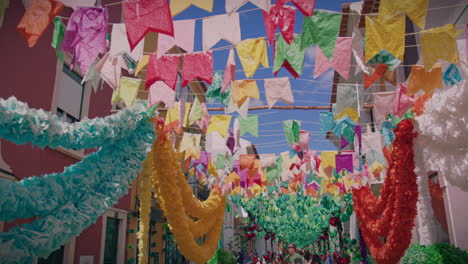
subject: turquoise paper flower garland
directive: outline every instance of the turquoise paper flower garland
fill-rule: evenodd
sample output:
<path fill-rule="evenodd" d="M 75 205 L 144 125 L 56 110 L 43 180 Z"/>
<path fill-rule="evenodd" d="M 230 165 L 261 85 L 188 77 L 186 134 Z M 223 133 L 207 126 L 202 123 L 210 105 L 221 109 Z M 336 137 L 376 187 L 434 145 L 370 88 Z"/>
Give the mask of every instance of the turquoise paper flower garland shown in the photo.
<path fill-rule="evenodd" d="M 154 130 L 144 106 L 140 103 L 113 116 L 91 120 L 73 126 L 69 126 L 46 112 L 27 108 L 25 104 L 11 98 L 7 101 L 0 99 L 0 137 L 4 137 L 18 143 L 27 141 L 21 138 L 22 133 L 33 144 L 45 146 L 54 141 L 53 146 L 71 146 L 92 147 L 99 142 L 104 144 L 98 151 L 87 156 L 80 162 L 66 168 L 63 173 L 55 173 L 38 177 L 31 177 L 18 182 L 0 180 L 0 215 L 0 219 L 10 221 L 16 218 L 27 218 L 38 215 L 41 219 L 13 228 L 7 232 L 0 233 L 0 263 L 32 263 L 35 256 L 46 257 L 56 249 L 80 233 L 103 214 L 127 192 L 131 182 L 136 176 L 154 138 Z M 58 132 L 58 127 L 69 128 L 67 133 Z M 111 136 L 100 134 L 115 133 Z M 9 135 L 14 132 L 20 135 Z M 123 124 L 130 126 L 125 128 Z"/>

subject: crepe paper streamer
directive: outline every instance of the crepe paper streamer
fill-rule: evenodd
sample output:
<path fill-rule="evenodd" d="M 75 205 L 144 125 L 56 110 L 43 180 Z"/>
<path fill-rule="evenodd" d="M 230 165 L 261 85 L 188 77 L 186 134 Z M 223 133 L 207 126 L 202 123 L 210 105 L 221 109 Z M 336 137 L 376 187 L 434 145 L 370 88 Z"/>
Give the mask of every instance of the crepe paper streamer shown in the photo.
<path fill-rule="evenodd" d="M 225 5 L 226 13 L 230 15 L 231 14 L 237 11 L 237 10 L 248 2 L 252 3 L 253 4 L 264 11 L 268 12 L 270 9 L 271 4 L 271 0 L 225 0 Z"/>
<path fill-rule="evenodd" d="M 157 81 L 162 81 L 168 86 L 174 90 L 176 89 L 177 79 L 178 75 L 179 61 L 180 57 L 177 55 L 165 55 L 157 58 L 156 54 L 151 54 L 149 59 L 149 63 L 147 69 L 146 81 L 145 88 L 146 89 L 150 86 Z"/>
<path fill-rule="evenodd" d="M 287 104 L 291 104 L 294 103 L 294 99 L 289 79 L 288 77 L 283 77 L 281 78 L 274 78 L 264 79 L 264 83 L 265 95 L 269 108 L 273 107 L 279 100 Z"/>
<path fill-rule="evenodd" d="M 374 15 L 372 16 L 366 16 L 366 42 L 365 59 L 367 63 L 384 49 L 403 62 L 403 58 L 405 49 L 405 31 L 406 27 L 405 16 L 400 13 L 386 19 Z"/>
<path fill-rule="evenodd" d="M 297 143 L 299 142 L 299 137 L 300 125 L 301 125 L 300 121 L 296 120 L 286 120 L 281 124 L 283 124 L 283 128 L 288 144 Z"/>
<path fill-rule="evenodd" d="M 53 38 L 51 45 L 55 50 L 57 58 L 60 60 L 58 61 L 64 61 L 64 54 L 60 50 L 66 28 L 66 27 L 63 23 L 59 17 L 55 17 L 53 21 L 54 25 Z"/>
<path fill-rule="evenodd" d="M 209 49 L 215 45 L 219 40 L 223 39 L 233 44 L 237 44 L 241 42 L 241 36 L 239 14 L 235 13 L 231 15 L 225 14 L 213 16 L 208 17 L 203 19 L 203 48 L 205 51 Z"/>
<path fill-rule="evenodd" d="M 125 67 L 125 63 L 123 57 L 119 56 L 112 58 L 108 52 L 96 65 L 96 70 L 100 75 L 103 80 L 113 89 L 117 90 L 119 81 L 122 74 L 121 69 Z"/>
<path fill-rule="evenodd" d="M 333 55 L 330 61 L 324 54 L 320 48 L 321 47 L 316 47 L 315 65 L 314 70 L 314 79 L 317 78 L 326 71 L 331 68 L 335 69 L 344 79 L 348 80 L 351 62 L 352 38 L 348 37 L 337 37 L 336 43 Z"/>
<path fill-rule="evenodd" d="M 128 42 L 125 23 L 121 23 L 112 25 L 111 39 L 110 52 L 109 50 L 111 56 L 121 55 L 121 54 L 125 53 L 129 54 L 134 61 L 140 61 L 143 54 L 144 42 L 139 42 L 136 47 L 132 51 L 130 48 L 129 42 Z"/>
<path fill-rule="evenodd" d="M 139 89 L 143 86 L 143 81 L 140 79 L 126 77 L 122 77 L 119 82 L 119 86 L 117 90 L 114 90 L 112 97 L 112 104 L 114 104 L 121 100 L 124 102 L 127 107 L 133 105 L 138 94 Z"/>
<path fill-rule="evenodd" d="M 104 54 L 106 51 L 106 37 L 108 22 L 108 12 L 107 7 L 99 7 L 79 7 L 73 12 L 68 22 L 67 27 L 61 47 L 61 51 L 71 53 L 73 56 L 70 66 L 73 70 L 74 62 L 77 61 L 80 67 L 81 72 L 84 74 L 88 71 L 88 69 L 95 59 L 100 53 Z M 87 21 L 87 23 L 83 23 L 83 21 Z"/>
<path fill-rule="evenodd" d="M 273 5 L 268 12 L 262 11 L 263 16 L 267 35 L 269 44 L 271 46 L 274 42 L 275 34 L 277 27 L 287 44 L 291 44 L 294 40 L 294 29 L 295 19 L 296 13 L 293 7 L 286 6 L 282 3 Z"/>
<path fill-rule="evenodd" d="M 233 82 L 232 81 L 231 90 L 231 96 L 233 103 L 235 103 L 238 107 L 242 105 L 248 97 L 256 99 L 260 99 L 260 95 L 256 80 L 237 80 Z"/>
<path fill-rule="evenodd" d="M 209 12 L 212 12 L 214 0 L 182 0 L 178 1 L 170 1 L 170 6 L 171 14 L 173 17 L 179 14 L 187 9 L 192 5 L 200 8 Z"/>
<path fill-rule="evenodd" d="M 206 98 L 208 102 L 213 103 L 215 99 L 219 100 L 224 106 L 228 106 L 229 105 L 230 95 L 230 90 L 225 91 L 227 92 L 222 92 L 223 76 L 222 72 L 216 71 L 214 74 L 212 84 L 208 86 L 208 89 L 205 95 Z"/>
<path fill-rule="evenodd" d="M 82 80 L 81 84 L 83 85 L 84 83 L 89 81 L 91 85 L 91 87 L 93 87 L 94 92 L 97 93 L 97 89 L 100 87 L 101 79 L 99 72 L 97 70 L 97 65 L 101 59 L 102 58 L 97 57 L 94 61 L 90 66 L 87 73 L 86 74 Z"/>
<path fill-rule="evenodd" d="M 150 55 L 143 55 L 141 59 L 138 63 L 135 72 L 134 76 L 138 76 L 138 75 L 149 63 Z M 161 36 L 163 36 L 162 34 Z"/>
<path fill-rule="evenodd" d="M 382 0 L 381 5 L 380 3 L 379 11 L 378 15 L 384 20 L 391 19 L 393 15 L 400 12 L 406 14 L 412 21 L 416 25 L 423 30 L 425 27 L 427 12 L 429 5 L 429 0 L 418 0 L 409 2 L 402 0 Z"/>
<path fill-rule="evenodd" d="M 393 131 L 394 127 L 395 128 L 392 123 L 393 122 L 386 121 L 382 123 L 381 133 L 383 136 L 386 147 L 390 146 L 391 144 L 395 139 L 395 135 Z"/>
<path fill-rule="evenodd" d="M 68 7 L 70 7 L 76 10 L 79 7 L 91 7 L 95 6 L 96 2 L 96 0 L 59 0 L 61 3 Z"/>
<path fill-rule="evenodd" d="M 232 116 L 224 115 L 213 115 L 211 119 L 211 122 L 208 127 L 206 134 L 210 134 L 212 132 L 218 132 L 222 137 L 226 137 Z"/>
<path fill-rule="evenodd" d="M 234 49 L 230 48 L 228 59 L 226 65 L 226 66 L 223 77 L 222 86 L 221 92 L 226 92 L 226 90 L 231 83 L 231 82 L 235 80 L 236 63 L 235 60 Z"/>
<path fill-rule="evenodd" d="M 283 67 L 289 71 L 293 76 L 294 78 L 298 78 L 300 74 L 302 74 L 304 60 L 305 54 L 305 50 L 301 50 L 300 45 L 301 40 L 301 36 L 295 36 L 294 40 L 289 46 L 286 42 L 280 34 L 276 42 L 273 72 L 276 77 L 281 67 Z"/>
<path fill-rule="evenodd" d="M 379 79 L 383 77 L 383 76 L 387 70 L 388 66 L 385 64 L 382 64 L 378 65 L 374 71 L 373 71 L 371 76 L 369 76 L 366 74 L 364 74 L 364 88 L 367 89 Z"/>
<path fill-rule="evenodd" d="M 327 58 L 331 58 L 333 54 L 334 49 L 336 40 L 338 36 L 342 17 L 342 13 L 335 13 L 319 10 L 315 10 L 313 16 L 305 17 L 303 21 L 303 27 L 301 37 L 301 49 L 303 50 L 312 45 L 312 44 L 316 44 L 321 49 L 323 53 Z"/>
<path fill-rule="evenodd" d="M 408 96 L 407 92 L 407 88 L 404 84 L 400 83 L 397 87 L 396 96 L 395 100 L 393 114 L 399 117 L 402 117 L 413 104 L 414 98 L 414 96 Z"/>
<path fill-rule="evenodd" d="M 25 13 L 17 27 L 17 29 L 23 36 L 27 40 L 29 48 L 32 48 L 45 31 L 50 23 L 52 23 L 53 19 L 61 12 L 64 6 L 63 4 L 55 0 L 33 0 L 28 8 Z"/>
<path fill-rule="evenodd" d="M 381 122 L 387 119 L 386 117 L 390 114 L 390 115 L 394 115 L 394 106 L 396 99 L 396 91 L 392 91 L 390 92 L 381 92 L 373 93 L 374 116 L 376 122 Z"/>
<path fill-rule="evenodd" d="M 258 115 L 248 115 L 245 119 L 241 117 L 237 118 L 240 128 L 240 136 L 242 136 L 247 133 L 249 133 L 253 136 L 258 137 Z"/>
<path fill-rule="evenodd" d="M 156 82 L 150 86 L 149 90 L 148 101 L 148 107 L 151 107 L 155 105 L 160 103 L 164 103 L 166 107 L 172 107 L 174 106 L 176 94 L 174 90 L 162 81 L 158 81 Z"/>
<path fill-rule="evenodd" d="M 213 80 L 213 56 L 212 52 L 207 52 L 205 53 L 195 53 L 184 55 L 183 59 L 182 76 L 182 87 L 185 87 L 189 83 L 197 78 L 211 84 Z"/>
<path fill-rule="evenodd" d="M 255 39 L 248 39 L 243 41 L 238 45 L 236 47 L 237 52 L 245 73 L 246 77 L 249 78 L 253 76 L 261 63 L 265 68 L 269 67 L 266 42 L 264 38 L 257 38 Z"/>
<path fill-rule="evenodd" d="M 433 28 L 426 30 L 422 30 L 420 33 L 422 52 L 424 64 L 425 68 L 429 70 L 434 66 L 439 59 L 447 61 L 453 64 L 459 64 L 459 59 L 456 36 L 462 32 L 457 32 L 455 25 L 448 24 L 441 27 Z"/>
<path fill-rule="evenodd" d="M 101 147 L 98 151 L 85 157 L 81 162 L 68 167 L 61 173 L 54 173 L 40 177 L 30 177 L 19 182 L 2 179 L 0 189 L 1 195 L 10 194 L 0 202 L 0 218 L 4 221 L 11 221 L 15 219 L 37 217 L 41 218 L 31 223 L 16 227 L 0 235 L 1 249 L 15 253 L 0 256 L 1 263 L 32 263 L 35 257 L 47 257 L 50 253 L 89 226 L 122 196 L 127 192 L 130 183 L 137 174 L 153 139 L 154 130 L 148 120 L 147 111 L 141 102 L 132 107 L 127 108 L 112 116 L 84 121 L 72 124 L 64 122 L 56 116 L 42 110 L 31 109 L 13 97 L 6 100 L 0 99 L 1 116 L 0 136 L 17 144 L 31 143 L 31 145 L 83 149 Z M 47 243 L 36 244 L 46 238 Z M 56 231 L 60 226 L 60 232 Z"/>
<path fill-rule="evenodd" d="M 412 95 L 416 93 L 420 90 L 423 90 L 427 95 L 431 96 L 436 89 L 443 87 L 442 76 L 442 67 L 440 64 L 436 64 L 430 71 L 426 71 L 425 67 L 420 65 L 413 65 L 411 73 L 409 77 L 408 84 L 408 94 Z"/>
<path fill-rule="evenodd" d="M 349 154 L 341 154 L 335 156 L 336 170 L 338 173 L 342 171 L 343 170 L 347 170 L 347 171 L 352 173 L 353 171 L 353 155 Z"/>
<path fill-rule="evenodd" d="M 193 52 L 194 47 L 195 25 L 195 20 L 191 19 L 192 20 L 181 20 L 173 21 L 174 31 L 174 37 L 162 34 L 158 35 L 157 46 L 157 54 L 158 58 L 163 55 L 175 46 L 176 46 L 182 49 L 186 52 L 189 53 Z"/>
<path fill-rule="evenodd" d="M 460 72 L 455 64 L 451 64 L 444 72 L 443 75 L 443 79 L 446 86 L 449 85 L 453 86 L 454 85 L 455 85 L 462 81 L 463 79 Z"/>
<path fill-rule="evenodd" d="M 155 32 L 171 36 L 174 36 L 173 20 L 170 12 L 169 5 L 167 0 L 134 0 L 123 2 L 124 21 L 126 25 L 127 35 L 131 50 L 133 50 L 146 35 L 149 32 Z M 180 0 L 175 2 L 181 2 Z"/>
<path fill-rule="evenodd" d="M 339 119 L 343 116 L 342 112 L 346 112 L 345 115 L 348 115 L 354 122 L 358 122 L 357 103 L 358 99 L 356 90 L 354 85 L 344 84 L 339 84 L 337 88 L 337 96 L 335 114 L 335 119 Z"/>

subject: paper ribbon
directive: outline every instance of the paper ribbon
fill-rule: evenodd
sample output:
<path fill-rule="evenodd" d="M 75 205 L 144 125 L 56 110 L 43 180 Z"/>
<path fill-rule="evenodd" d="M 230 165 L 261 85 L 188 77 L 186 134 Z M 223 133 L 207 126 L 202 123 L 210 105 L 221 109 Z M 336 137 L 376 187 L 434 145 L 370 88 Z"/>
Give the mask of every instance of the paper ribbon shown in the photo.
<path fill-rule="evenodd" d="M 259 120 L 258 115 L 249 115 L 245 118 L 241 117 L 237 118 L 238 122 L 239 122 L 240 132 L 240 136 L 242 136 L 247 133 L 249 133 L 253 136 L 258 137 L 258 124 Z"/>
<path fill-rule="evenodd" d="M 210 133 L 215 131 L 219 133 L 222 137 L 226 137 L 230 123 L 232 116 L 224 115 L 213 115 L 211 119 L 211 122 L 208 127 L 206 134 L 210 134 Z"/>
<path fill-rule="evenodd" d="M 289 46 L 287 43 L 280 34 L 276 42 L 273 72 L 276 77 L 281 67 L 283 67 L 289 71 L 294 77 L 294 78 L 298 78 L 300 74 L 302 74 L 304 60 L 305 54 L 305 50 L 301 50 L 300 44 L 301 40 L 301 36 L 295 36 L 294 40 Z"/>
<path fill-rule="evenodd" d="M 173 107 L 175 102 L 175 95 L 176 95 L 174 90 L 162 81 L 157 81 L 151 85 L 149 89 L 148 102 L 148 107 L 151 107 L 159 103 L 164 103 L 166 107 Z"/>
<path fill-rule="evenodd" d="M 303 50 L 312 45 L 313 44 L 317 44 L 327 58 L 331 58 L 333 54 L 334 49 L 336 40 L 338 36 L 342 17 L 341 13 L 333 13 L 325 11 L 319 10 L 315 10 L 313 16 L 305 17 L 303 21 L 303 25 L 301 37 L 301 49 Z"/>
<path fill-rule="evenodd" d="M 228 59 L 226 63 L 226 66 L 223 77 L 222 86 L 221 92 L 225 92 L 228 87 L 231 83 L 231 82 L 235 80 L 236 63 L 235 60 L 234 49 L 230 48 Z"/>
<path fill-rule="evenodd" d="M 241 36 L 239 14 L 235 13 L 231 15 L 225 14 L 213 16 L 208 17 L 203 19 L 203 48 L 205 51 L 209 49 L 216 44 L 219 40 L 223 39 L 233 44 L 237 44 L 241 42 Z"/>
<path fill-rule="evenodd" d="M 175 16 L 179 14 L 188 8 L 192 5 L 196 6 L 209 12 L 212 12 L 213 6 L 213 0 L 177 0 L 175 1 L 170 1 L 170 8 L 172 16 Z"/>
<path fill-rule="evenodd" d="M 257 38 L 255 39 L 250 39 L 242 41 L 239 45 L 236 46 L 236 50 L 244 70 L 246 77 L 249 78 L 253 76 L 257 69 L 260 64 L 261 63 L 265 68 L 269 67 L 266 42 L 264 38 Z"/>
<path fill-rule="evenodd" d="M 329 60 L 318 46 L 316 49 L 314 76 L 314 79 L 318 78 L 322 74 L 326 71 L 331 68 L 335 69 L 344 79 L 348 80 L 351 62 L 352 38 L 348 37 L 338 37 L 337 39 L 332 58 Z"/>
<path fill-rule="evenodd" d="M 178 75 L 179 61 L 180 57 L 176 55 L 167 55 L 157 58 L 156 54 L 151 54 L 150 56 L 149 63 L 147 69 L 146 82 L 145 86 L 146 90 L 150 86 L 157 81 L 163 81 L 166 85 L 174 90 L 176 90 L 177 81 Z"/>
<path fill-rule="evenodd" d="M 456 36 L 461 33 L 456 31 L 456 25 L 448 24 L 441 27 L 433 28 L 426 30 L 422 30 L 420 33 L 420 38 L 424 65 L 427 70 L 431 69 L 439 59 L 445 60 L 453 64 L 459 64 L 459 59 Z"/>
<path fill-rule="evenodd" d="M 397 14 L 392 17 L 385 19 L 377 16 L 367 15 L 366 18 L 366 43 L 365 58 L 366 62 L 370 61 L 374 57 L 383 49 L 386 50 L 401 61 L 403 61 L 403 59 L 405 48 L 405 31 L 406 27 L 405 16 L 401 14 Z"/>
<path fill-rule="evenodd" d="M 173 22 L 174 32 L 174 37 L 168 35 L 162 34 L 158 34 L 157 47 L 157 53 L 158 57 L 161 56 L 167 52 L 172 48 L 176 46 L 182 49 L 186 52 L 189 53 L 193 52 L 194 47 L 195 29 L 195 20 L 191 19 L 192 20 L 178 20 Z"/>
<path fill-rule="evenodd" d="M 239 107 L 243 104 L 248 97 L 256 99 L 260 99 L 260 95 L 256 80 L 237 80 L 233 82 L 232 81 L 231 90 L 231 96 L 233 103 L 234 103 Z"/>
<path fill-rule="evenodd" d="M 395 14 L 400 12 L 406 14 L 412 21 L 416 25 L 423 30 L 425 27 L 427 12 L 429 5 L 429 0 L 417 0 L 408 2 L 404 0 L 381 0 L 379 8 L 379 16 L 384 19 L 390 19 Z"/>
<path fill-rule="evenodd" d="M 212 83 L 213 79 L 213 55 L 210 51 L 205 53 L 196 53 L 188 54 L 184 55 L 183 59 L 182 76 L 182 87 L 185 87 L 189 83 L 197 78 L 202 80 L 210 84 Z"/>
<path fill-rule="evenodd" d="M 431 97 L 435 89 L 443 87 L 442 78 L 442 67 L 440 64 L 436 64 L 431 71 L 427 72 L 424 66 L 418 65 L 413 65 L 411 73 L 409 77 L 408 84 L 408 94 L 411 95 L 416 93 L 420 90 L 422 90 Z"/>
<path fill-rule="evenodd" d="M 124 20 L 126 25 L 127 35 L 131 50 L 133 50 L 141 40 L 145 37 L 148 32 L 155 32 L 171 36 L 174 36 L 173 22 L 169 7 L 167 0 L 134 0 L 130 1 L 124 1 L 122 5 L 123 5 Z M 182 1 L 171 1 L 171 5 L 174 2 L 183 2 Z"/>
<path fill-rule="evenodd" d="M 271 0 L 226 0 L 225 3 L 225 7 L 227 14 L 231 14 L 237 11 L 237 10 L 248 2 L 249 2 L 255 5 L 261 9 L 267 12 L 270 10 L 271 2 Z"/>
<path fill-rule="evenodd" d="M 277 4 L 272 6 L 268 12 L 262 11 L 266 30 L 270 46 L 272 43 L 273 45 L 276 28 L 279 28 L 281 34 L 286 42 L 286 43 L 291 44 L 294 38 L 294 31 L 295 17 L 296 13 L 294 8 L 280 4 Z"/>
<path fill-rule="evenodd" d="M 140 79 L 126 77 L 122 77 L 119 82 L 118 90 L 114 90 L 112 97 L 112 104 L 114 104 L 121 100 L 123 100 L 123 101 L 127 107 L 129 107 L 133 105 L 138 94 L 138 92 L 143 83 L 144 82 Z"/>
<path fill-rule="evenodd" d="M 264 79 L 264 83 L 265 95 L 269 109 L 277 103 L 275 102 L 281 101 L 287 104 L 291 104 L 294 103 L 294 99 L 289 79 L 288 77 L 284 77 L 280 78 L 274 78 Z"/>

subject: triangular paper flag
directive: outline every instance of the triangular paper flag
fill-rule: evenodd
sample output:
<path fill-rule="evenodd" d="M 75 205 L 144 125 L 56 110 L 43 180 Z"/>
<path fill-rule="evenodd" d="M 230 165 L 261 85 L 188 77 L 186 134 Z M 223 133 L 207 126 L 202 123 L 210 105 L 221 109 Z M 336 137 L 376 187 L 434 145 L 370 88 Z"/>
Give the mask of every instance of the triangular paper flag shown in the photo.
<path fill-rule="evenodd" d="M 157 81 L 162 81 L 168 86 L 175 90 L 176 88 L 178 74 L 179 62 L 179 56 L 175 55 L 167 55 L 157 58 L 156 54 L 151 54 L 150 56 L 149 63 L 147 69 L 146 82 L 145 86 L 146 90 L 150 86 Z"/>
<path fill-rule="evenodd" d="M 241 33 L 240 28 L 239 13 L 235 13 L 231 15 L 225 14 L 213 16 L 208 17 L 203 19 L 203 48 L 205 51 L 209 49 L 215 45 L 219 40 L 223 39 L 233 44 L 237 44 L 241 42 Z"/>
<path fill-rule="evenodd" d="M 314 78 L 317 78 L 326 71 L 331 68 L 335 69 L 345 80 L 349 79 L 349 74 L 351 63 L 351 58 L 352 38 L 348 37 L 339 37 L 337 39 L 332 58 L 329 60 L 323 53 L 319 47 L 316 48 L 315 65 L 314 74 Z"/>
<path fill-rule="evenodd" d="M 235 80 L 235 74 L 236 64 L 234 56 L 234 50 L 232 47 L 230 50 L 223 77 L 222 86 L 221 92 L 225 92 L 227 88 L 231 83 L 231 82 Z"/>
<path fill-rule="evenodd" d="M 277 41 L 276 41 L 274 62 L 273 71 L 274 75 L 276 76 L 281 67 L 285 67 L 294 77 L 294 78 L 298 78 L 300 74 L 302 74 L 304 60 L 305 54 L 305 50 L 301 50 L 300 46 L 301 38 L 300 36 L 296 36 L 293 41 L 289 46 L 280 34 Z"/>
<path fill-rule="evenodd" d="M 186 52 L 189 53 L 193 52 L 194 47 L 195 29 L 195 20 L 178 20 L 173 22 L 174 28 L 174 37 L 168 35 L 160 34 L 158 36 L 157 45 L 158 57 L 165 54 L 167 52 L 172 48 L 176 46 L 182 49 Z"/>
<path fill-rule="evenodd" d="M 447 61 L 453 64 L 459 64 L 459 58 L 457 44 L 457 35 L 459 34 L 456 30 L 456 25 L 448 24 L 441 27 L 433 28 L 426 30 L 422 30 L 420 33 L 420 38 L 422 50 L 422 54 L 424 65 L 427 70 L 431 69 L 439 59 Z"/>
<path fill-rule="evenodd" d="M 122 77 L 119 82 L 119 85 L 117 90 L 115 91 L 112 99 L 112 103 L 114 104 L 122 99 L 127 107 L 128 107 L 132 106 L 138 94 L 138 92 L 143 83 L 143 81 L 139 79 L 132 78 L 126 77 Z"/>
<path fill-rule="evenodd" d="M 315 10 L 313 16 L 305 17 L 303 21 L 303 25 L 301 37 L 301 49 L 303 50 L 312 45 L 313 44 L 317 44 L 325 55 L 326 57 L 330 58 L 332 57 L 335 44 L 339 31 L 342 17 L 341 13 L 335 13 L 319 10 Z"/>
<path fill-rule="evenodd" d="M 281 101 L 287 104 L 291 104 L 294 103 L 294 98 L 291 89 L 289 78 L 284 77 L 282 78 L 276 78 L 264 79 L 264 83 L 265 95 L 269 108 L 276 104 L 276 102 Z"/>
<path fill-rule="evenodd" d="M 189 83 L 197 78 L 211 84 L 213 80 L 213 56 L 211 52 L 207 52 L 205 53 L 195 53 L 184 55 L 183 59 L 182 76 L 182 87 L 185 87 Z"/>
<path fill-rule="evenodd" d="M 250 115 L 246 117 L 248 118 L 239 117 L 238 119 L 240 128 L 240 136 L 242 136 L 247 133 L 249 133 L 253 136 L 258 137 L 258 115 Z"/>
<path fill-rule="evenodd" d="M 248 39 L 241 42 L 236 48 L 237 52 L 245 73 L 246 77 L 249 78 L 253 76 L 261 62 L 264 67 L 268 68 L 269 66 L 267 54 L 267 49 L 266 42 L 264 38 L 258 38 L 256 39 Z"/>
<path fill-rule="evenodd" d="M 414 0 L 410 1 L 402 0 L 381 0 L 379 7 L 379 16 L 384 19 L 389 19 L 395 14 L 401 12 L 406 14 L 412 21 L 416 25 L 423 30 L 425 27 L 427 12 L 429 5 L 429 0 Z"/>
<path fill-rule="evenodd" d="M 208 127 L 206 134 L 210 134 L 212 132 L 219 132 L 219 133 L 222 137 L 226 137 L 232 116 L 224 115 L 213 115 L 211 119 L 211 122 Z"/>
<path fill-rule="evenodd" d="M 226 13 L 231 14 L 235 12 L 242 6 L 249 2 L 255 5 L 261 9 L 267 12 L 269 11 L 271 4 L 271 0 L 225 0 L 225 5 Z"/>
<path fill-rule="evenodd" d="M 280 4 L 277 4 L 272 6 L 268 12 L 262 11 L 266 30 L 270 46 L 274 42 L 274 38 L 276 30 L 278 27 L 281 33 L 281 34 L 287 43 L 290 44 L 293 42 L 294 36 L 294 31 L 295 17 L 296 13 L 294 8 Z"/>
<path fill-rule="evenodd" d="M 233 82 L 232 81 L 231 92 L 231 97 L 234 103 L 238 106 L 240 107 L 245 101 L 248 97 L 256 99 L 260 99 L 259 89 L 258 88 L 256 80 L 237 80 Z"/>
<path fill-rule="evenodd" d="M 368 15 L 366 17 L 366 47 L 365 54 L 366 62 L 369 61 L 384 49 L 386 50 L 401 61 L 403 61 L 403 59 L 405 48 L 405 16 L 401 14 L 397 14 L 392 17 L 384 20 L 380 17 Z"/>

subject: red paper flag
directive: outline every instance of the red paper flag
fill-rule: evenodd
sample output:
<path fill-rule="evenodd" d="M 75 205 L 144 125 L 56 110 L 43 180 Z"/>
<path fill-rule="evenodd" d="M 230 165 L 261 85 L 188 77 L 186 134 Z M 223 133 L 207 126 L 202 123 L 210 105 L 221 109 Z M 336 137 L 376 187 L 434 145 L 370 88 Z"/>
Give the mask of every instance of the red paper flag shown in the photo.
<path fill-rule="evenodd" d="M 386 64 L 382 64 L 378 65 L 374 72 L 370 77 L 366 74 L 364 74 L 364 78 L 365 88 L 369 88 L 373 83 L 382 77 L 385 73 L 388 67 Z"/>
<path fill-rule="evenodd" d="M 212 83 L 213 79 L 213 57 L 211 51 L 206 53 L 198 53 L 188 54 L 183 57 L 182 78 L 182 87 L 184 87 L 189 83 L 195 79 L 198 78 L 210 84 Z"/>
<path fill-rule="evenodd" d="M 277 4 L 270 8 L 269 12 L 262 11 L 264 19 L 265 26 L 268 38 L 269 46 L 273 43 L 276 30 L 277 26 L 278 27 L 283 37 L 288 44 L 291 44 L 294 39 L 295 10 L 292 7 L 284 6 L 281 4 Z"/>
<path fill-rule="evenodd" d="M 156 54 L 151 54 L 147 70 L 145 89 L 147 89 L 153 84 L 157 81 L 162 81 L 174 90 L 176 89 L 177 78 L 178 74 L 179 56 L 171 55 L 167 55 L 157 58 Z"/>

